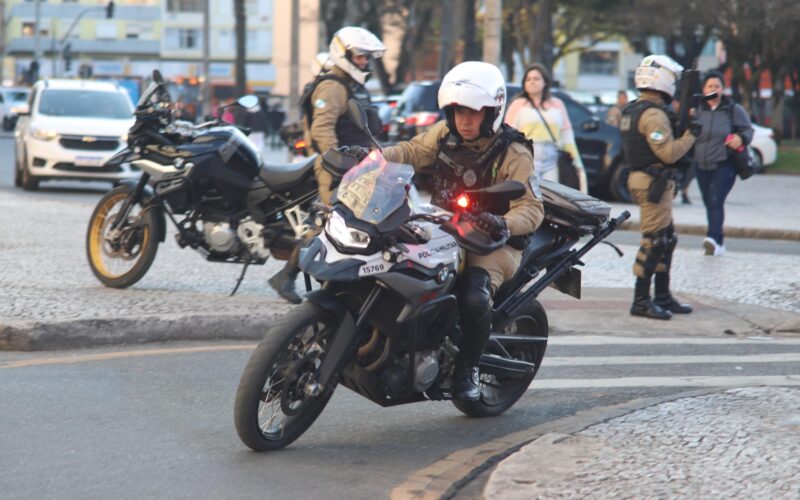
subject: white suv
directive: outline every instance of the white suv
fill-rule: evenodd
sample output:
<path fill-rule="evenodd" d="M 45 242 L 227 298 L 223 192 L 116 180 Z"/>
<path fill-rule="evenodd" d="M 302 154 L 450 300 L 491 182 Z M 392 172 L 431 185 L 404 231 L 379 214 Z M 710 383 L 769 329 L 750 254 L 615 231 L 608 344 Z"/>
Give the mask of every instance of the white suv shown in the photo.
<path fill-rule="evenodd" d="M 127 145 L 127 132 L 134 122 L 132 102 L 126 90 L 112 82 L 80 80 L 41 80 L 34 85 L 31 93 L 29 111 L 21 114 L 15 132 L 15 185 L 28 190 L 37 190 L 40 181 L 47 179 L 107 180 L 112 182 L 136 178 L 141 174 L 126 164 L 119 166 L 105 166 L 106 161 Z"/>

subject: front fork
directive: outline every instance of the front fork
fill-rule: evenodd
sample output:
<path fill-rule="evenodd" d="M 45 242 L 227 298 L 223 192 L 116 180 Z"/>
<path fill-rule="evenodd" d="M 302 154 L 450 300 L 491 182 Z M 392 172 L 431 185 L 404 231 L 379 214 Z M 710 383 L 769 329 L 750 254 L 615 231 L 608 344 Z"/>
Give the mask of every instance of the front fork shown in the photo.
<path fill-rule="evenodd" d="M 113 237 L 120 228 L 122 222 L 127 220 L 133 206 L 141 201 L 144 190 L 151 175 L 143 172 L 140 178 L 132 193 L 127 196 L 123 202 L 119 217 L 114 221 L 110 228 L 110 232 Z"/>

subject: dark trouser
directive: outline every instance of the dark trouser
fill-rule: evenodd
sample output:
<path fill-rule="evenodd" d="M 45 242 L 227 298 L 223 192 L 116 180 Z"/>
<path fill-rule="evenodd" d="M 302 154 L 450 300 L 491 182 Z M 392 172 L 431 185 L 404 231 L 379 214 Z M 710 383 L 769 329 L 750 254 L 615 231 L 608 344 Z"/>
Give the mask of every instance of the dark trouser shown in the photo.
<path fill-rule="evenodd" d="M 735 182 L 736 176 L 736 168 L 732 161 L 727 160 L 719 163 L 717 167 L 711 170 L 696 169 L 696 177 L 707 212 L 707 221 L 708 225 L 707 236 L 713 239 L 719 244 L 723 245 L 724 203 Z"/>
<path fill-rule="evenodd" d="M 482 352 L 491 332 L 491 279 L 486 270 L 476 267 L 468 267 L 459 279 L 458 302 L 462 337 L 459 347 L 460 351 L 457 361 L 458 369 L 477 366 Z"/>

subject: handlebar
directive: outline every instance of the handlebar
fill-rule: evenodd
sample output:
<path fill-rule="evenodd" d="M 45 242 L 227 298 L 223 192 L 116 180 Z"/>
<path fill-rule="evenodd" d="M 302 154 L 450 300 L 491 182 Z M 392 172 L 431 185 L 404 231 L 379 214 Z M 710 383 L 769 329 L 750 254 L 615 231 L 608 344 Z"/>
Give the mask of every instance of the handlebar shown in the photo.
<path fill-rule="evenodd" d="M 615 229 L 631 217 L 630 211 L 625 210 L 617 217 L 609 220 L 609 226 L 611 230 Z"/>

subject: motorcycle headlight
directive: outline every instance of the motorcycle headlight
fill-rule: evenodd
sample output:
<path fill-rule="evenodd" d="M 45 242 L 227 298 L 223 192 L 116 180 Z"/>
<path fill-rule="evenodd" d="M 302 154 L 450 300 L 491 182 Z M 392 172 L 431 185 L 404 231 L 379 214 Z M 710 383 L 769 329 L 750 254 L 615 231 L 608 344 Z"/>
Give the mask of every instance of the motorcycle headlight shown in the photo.
<path fill-rule="evenodd" d="M 329 217 L 325 227 L 325 232 L 330 238 L 343 247 L 358 249 L 366 249 L 370 243 L 370 237 L 366 232 L 347 226 L 346 221 L 338 212 L 334 211 Z"/>
<path fill-rule="evenodd" d="M 35 127 L 31 127 L 31 134 L 34 138 L 39 140 L 46 141 L 52 140 L 56 138 L 58 133 L 52 130 L 48 130 Z"/>

